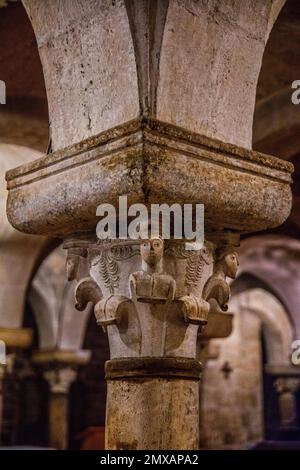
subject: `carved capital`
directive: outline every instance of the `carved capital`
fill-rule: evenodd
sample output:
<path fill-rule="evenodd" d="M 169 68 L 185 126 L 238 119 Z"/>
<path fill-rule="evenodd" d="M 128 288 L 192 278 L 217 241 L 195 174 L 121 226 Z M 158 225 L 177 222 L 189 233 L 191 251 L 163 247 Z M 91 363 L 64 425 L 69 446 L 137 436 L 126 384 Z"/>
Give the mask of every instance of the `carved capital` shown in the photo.
<path fill-rule="evenodd" d="M 45 370 L 43 374 L 48 383 L 50 387 L 51 393 L 56 394 L 68 394 L 71 385 L 75 380 L 77 376 L 77 371 L 72 367 L 56 367 L 52 369 Z"/>
<path fill-rule="evenodd" d="M 300 377 L 280 377 L 275 380 L 274 385 L 278 394 L 280 395 L 283 394 L 290 394 L 294 395 L 296 393 L 300 386 Z"/>
<path fill-rule="evenodd" d="M 65 245 L 72 257 L 81 250 L 76 269 L 77 275 L 83 262 L 85 268 L 85 276 L 79 280 L 75 290 L 76 308 L 83 311 L 88 302 L 92 302 L 97 323 L 107 332 L 109 339 L 111 358 L 134 357 L 184 357 L 195 358 L 198 332 L 204 330 L 210 318 L 222 319 L 229 299 L 230 291 L 225 277 L 235 277 L 238 264 L 236 252 L 228 243 L 218 241 L 206 239 L 203 248 L 196 251 L 188 250 L 184 240 L 163 240 L 159 238 L 144 240 L 116 240 L 102 241 L 91 238 L 68 240 Z"/>
<path fill-rule="evenodd" d="M 33 353 L 32 360 L 35 365 L 40 368 L 45 378 L 48 382 L 52 393 L 61 394 L 67 394 L 70 386 L 77 376 L 80 366 L 86 365 L 89 361 L 91 356 L 91 351 L 87 350 L 80 350 L 72 351 L 55 349 L 53 350 L 38 350 Z"/>

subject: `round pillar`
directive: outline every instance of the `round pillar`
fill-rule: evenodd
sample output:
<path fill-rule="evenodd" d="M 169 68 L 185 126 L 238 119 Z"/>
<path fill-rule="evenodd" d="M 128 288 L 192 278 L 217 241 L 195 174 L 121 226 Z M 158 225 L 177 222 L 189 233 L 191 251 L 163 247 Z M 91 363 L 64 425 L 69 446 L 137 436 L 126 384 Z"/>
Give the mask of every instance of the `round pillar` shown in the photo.
<path fill-rule="evenodd" d="M 199 381 L 201 373 L 201 364 L 194 359 L 161 357 L 155 358 L 146 357 L 142 358 L 115 359 L 106 362 L 106 378 L 108 383 L 106 425 L 106 448 L 113 450 L 131 449 L 182 450 L 194 450 L 199 448 Z"/>

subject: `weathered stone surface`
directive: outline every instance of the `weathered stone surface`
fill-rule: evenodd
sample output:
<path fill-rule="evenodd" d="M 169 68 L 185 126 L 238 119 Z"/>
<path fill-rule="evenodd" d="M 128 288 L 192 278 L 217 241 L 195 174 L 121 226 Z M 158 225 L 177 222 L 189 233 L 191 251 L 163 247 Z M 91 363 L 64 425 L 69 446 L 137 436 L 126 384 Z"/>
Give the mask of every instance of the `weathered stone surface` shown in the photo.
<path fill-rule="evenodd" d="M 33 331 L 29 328 L 0 328 L 0 340 L 4 342 L 7 348 L 17 348 L 24 349 L 28 348 L 32 346 L 33 340 Z"/>
<path fill-rule="evenodd" d="M 42 349 L 54 350 L 75 351 L 81 348 L 83 343 L 86 329 L 86 325 L 90 315 L 90 309 L 88 308 L 84 311 L 79 312 L 75 309 L 74 302 L 74 282 L 68 283 L 65 274 L 65 268 L 66 258 L 61 246 L 54 250 L 44 259 L 32 281 L 28 296 L 28 300 L 37 325 L 38 335 L 38 346 Z"/>
<path fill-rule="evenodd" d="M 172 203 L 201 203 L 205 205 L 206 229 L 220 230 L 226 228 L 242 231 L 260 230 L 276 226 L 284 221 L 289 214 L 291 203 L 290 188 L 292 165 L 278 159 L 206 138 L 156 121 L 141 121 L 137 120 L 66 149 L 53 154 L 7 173 L 9 193 L 8 202 L 8 216 L 11 223 L 18 229 L 25 232 L 62 236 L 81 231 L 93 230 L 97 224 L 96 207 L 103 202 L 117 203 L 119 194 L 128 194 L 128 204 L 144 201 L 148 204 L 157 202 Z"/>
<path fill-rule="evenodd" d="M 52 143 L 54 151 L 64 147 L 138 116 L 139 112 L 139 102 L 134 51 L 124 2 L 120 0 L 113 2 L 106 0 L 88 0 L 70 1 L 46 0 L 41 3 L 39 0 L 23 1 L 34 27 L 42 63 L 48 98 Z"/>
<path fill-rule="evenodd" d="M 18 328 L 22 326 L 24 307 L 28 284 L 33 272 L 36 263 L 47 244 L 47 240 L 43 237 L 36 237 L 22 234 L 13 229 L 7 220 L 6 211 L 6 205 L 7 193 L 4 180 L 5 171 L 13 165 L 19 165 L 41 156 L 41 153 L 28 148 L 12 145 L 0 144 L 0 177 L 1 177 L 0 190 L 0 293 L 1 315 L 0 320 L 0 327 L 7 328 Z"/>
<path fill-rule="evenodd" d="M 267 37 L 285 0 L 244 0 L 243 4 L 230 1 L 195 2 L 191 0 L 129 1 L 66 0 L 62 3 L 58 0 L 25 0 L 24 4 L 31 19 L 36 35 L 42 61 L 48 97 L 53 150 L 57 150 L 141 115 L 151 116 L 208 136 L 251 148 L 252 124 L 257 81 Z"/>
<path fill-rule="evenodd" d="M 225 314 L 230 293 L 226 278 L 235 278 L 238 262 L 232 243 L 238 243 L 237 235 L 223 233 L 212 237 L 212 241 L 206 240 L 202 249 L 191 251 L 186 249 L 185 240 L 164 240 L 160 238 L 145 240 L 121 240 L 97 241 L 95 237 L 83 236 L 66 240 L 64 246 L 68 249 L 67 270 L 69 279 L 78 279 L 75 295 L 77 308 L 82 311 L 90 301 L 93 305 L 97 323 L 108 334 L 111 360 L 107 364 L 108 393 L 106 426 L 107 430 L 106 445 L 108 449 L 196 449 L 198 445 L 198 422 L 199 378 L 200 364 L 195 361 L 198 337 L 211 318 L 218 320 L 219 328 L 210 327 L 208 336 L 227 336 L 231 330 L 231 314 Z M 185 431 L 179 436 L 174 431 L 180 422 Z M 225 325 L 222 316 L 230 319 Z"/>
<path fill-rule="evenodd" d="M 245 315 L 232 305 L 231 307 L 235 312 L 233 332 L 229 337 L 223 340 L 217 340 L 220 347 L 219 356 L 215 359 L 209 359 L 204 370 L 201 391 L 200 414 L 200 434 L 202 438 L 199 447 L 211 449 L 226 449 L 245 448 L 250 445 L 261 440 L 263 436 L 263 414 L 261 379 L 262 370 L 259 339 L 259 320 L 253 315 Z M 227 376 L 222 371 L 226 360 L 231 371 Z"/>
<path fill-rule="evenodd" d="M 266 372 L 282 377 L 284 372 L 292 374 L 297 372 L 297 368 L 289 366 L 293 332 L 288 313 L 276 297 L 265 290 L 256 288 L 246 290 L 238 294 L 233 295 L 230 305 L 230 309 L 235 312 L 232 333 L 227 339 L 211 341 L 218 353 L 208 357 L 203 373 L 201 392 L 200 419 L 200 434 L 202 438 L 201 447 L 213 449 L 244 449 L 262 440 L 264 435 L 264 411 L 262 382 L 263 368 L 261 337 L 261 332 L 264 332 L 267 365 Z M 243 262 L 241 262 L 241 272 L 243 268 Z"/>
<path fill-rule="evenodd" d="M 35 352 L 33 356 L 33 361 L 42 368 L 44 377 L 47 381 L 49 385 L 48 433 L 49 437 L 49 446 L 55 449 L 63 450 L 68 448 L 69 424 L 69 391 L 72 384 L 76 379 L 79 366 L 86 365 L 89 361 L 91 356 L 91 352 L 87 350 L 70 351 L 52 350 L 41 350 Z"/>
<path fill-rule="evenodd" d="M 208 2 L 199 2 L 177 0 L 170 1 L 166 22 L 161 54 L 157 104 L 157 118 L 218 139 L 251 148 L 252 132 L 252 118 L 254 109 L 256 86 L 262 57 L 270 26 L 276 18 L 276 6 L 284 2 L 255 2 L 255 9 L 253 1 L 235 2 L 220 2 L 216 0 Z"/>
<path fill-rule="evenodd" d="M 107 406 L 106 441 L 106 448 L 117 450 L 126 449 L 189 450 L 198 449 L 199 430 L 197 414 L 199 399 L 199 385 L 200 365 L 196 366 L 188 360 L 169 363 L 161 370 L 164 359 L 157 359 L 155 363 L 147 364 L 147 358 L 144 358 L 141 367 L 139 361 L 133 361 L 131 376 L 120 378 L 110 377 L 111 372 L 107 372 L 108 385 Z M 186 369 L 186 378 L 180 378 L 180 367 Z M 151 368 L 154 377 L 148 376 Z M 122 360 L 119 365 L 122 373 Z M 138 367 L 134 374 L 134 366 Z M 195 377 L 198 369 L 198 379 Z"/>
<path fill-rule="evenodd" d="M 64 245 L 68 252 L 67 266 L 72 275 L 71 279 L 79 279 L 75 292 L 76 305 L 79 310 L 84 310 L 88 302 L 92 302 L 97 322 L 108 333 L 111 358 L 130 357 L 182 357 L 195 358 L 198 329 L 201 333 L 206 324 L 217 318 L 220 328 L 209 327 L 208 338 L 214 335 L 223 337 L 230 333 L 232 323 L 231 314 L 225 314 L 230 293 L 226 277 L 235 278 L 238 263 L 233 250 L 231 237 L 223 235 L 224 245 L 206 241 L 202 249 L 191 251 L 186 249 L 184 240 L 167 240 L 163 243 L 162 239 L 97 241 L 95 237 L 84 237 L 67 240 Z M 86 273 L 83 278 L 78 277 L 82 264 L 86 264 Z M 220 299 L 220 294 L 224 294 L 224 300 Z"/>
<path fill-rule="evenodd" d="M 192 2 L 188 0 L 115 2 L 89 0 L 73 2 L 25 0 L 25 4 L 35 30 L 43 64 L 49 101 L 53 153 L 27 166 L 12 171 L 7 175 L 9 191 L 8 212 L 11 223 L 21 231 L 63 237 L 69 252 L 67 264 L 68 279 L 78 281 L 75 295 L 77 308 L 82 311 L 89 301 L 93 304 L 97 323 L 108 333 L 113 361 L 127 357 L 129 374 L 122 369 L 122 377 L 109 376 L 107 448 L 195 449 L 198 445 L 198 376 L 182 377 L 181 360 L 194 365 L 199 330 L 208 325 L 207 340 L 216 333 L 220 337 L 229 334 L 232 316 L 226 313 L 230 292 L 226 277 L 235 278 L 238 262 L 231 236 L 245 232 L 262 230 L 276 226 L 287 218 L 291 204 L 290 189 L 292 166 L 275 158 L 249 151 L 235 145 L 251 148 L 251 129 L 257 79 L 266 40 L 283 2 L 279 0 L 234 2 Z M 205 244 L 192 261 L 193 266 L 189 274 L 190 259 L 186 254 L 163 246 L 163 240 L 144 239 L 137 254 L 129 241 L 116 249 L 114 240 L 106 245 L 95 242 L 96 208 L 102 202 L 116 203 L 120 194 L 129 195 L 129 202 L 203 203 L 206 210 Z M 168 371 L 141 374 L 137 361 L 147 369 L 149 356 L 157 371 L 167 360 Z M 260 320 L 251 318 L 256 328 L 246 330 L 256 347 Z M 241 419 L 237 415 L 231 422 L 233 433 L 238 433 Z M 251 409 L 256 391 L 243 397 Z M 243 369 L 239 377 L 243 386 L 250 382 Z M 255 437 L 261 431 L 258 424 L 251 432 Z M 250 387 L 252 391 L 258 377 L 254 374 Z M 230 373 L 230 366 L 222 368 L 225 376 Z M 254 363 L 258 366 L 259 356 L 256 348 Z M 221 233 L 226 242 L 213 238 Z M 228 321 L 215 327 L 225 316 Z"/>

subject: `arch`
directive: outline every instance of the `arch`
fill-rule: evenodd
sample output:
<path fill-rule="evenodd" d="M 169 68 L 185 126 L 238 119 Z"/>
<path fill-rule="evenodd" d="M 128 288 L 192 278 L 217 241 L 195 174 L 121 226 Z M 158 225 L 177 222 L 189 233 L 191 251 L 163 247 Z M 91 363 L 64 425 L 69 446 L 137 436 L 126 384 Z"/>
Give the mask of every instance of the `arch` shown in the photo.
<path fill-rule="evenodd" d="M 59 349 L 71 351 L 80 350 L 83 344 L 87 324 L 91 311 L 90 305 L 83 311 L 79 311 L 74 308 L 74 282 L 67 282 L 65 272 L 65 255 L 61 246 L 59 246 L 48 255 L 43 261 L 34 277 L 28 293 L 28 300 L 35 318 L 37 325 L 40 349 Z"/>
<path fill-rule="evenodd" d="M 9 223 L 6 216 L 6 204 L 7 192 L 5 186 L 5 172 L 11 168 L 31 161 L 40 158 L 47 148 L 48 142 L 48 120 L 47 99 L 41 63 L 32 26 L 21 1 L 19 2 L 2 2 L 0 18 L 0 62 L 6 66 L 1 68 L 1 78 L 6 87 L 6 104 L 0 106 L 0 256 L 0 328 L 18 328 L 22 327 L 27 290 L 36 269 L 44 255 L 52 243 L 46 237 L 33 237 L 16 231 Z M 17 23 L 19 28 L 14 28 Z"/>
<path fill-rule="evenodd" d="M 46 0 L 42 2 L 32 0 L 22 0 L 33 26 L 38 45 L 43 68 L 48 98 L 51 127 L 52 150 L 63 148 L 137 117 L 139 113 L 139 101 L 136 68 L 133 43 L 124 1 L 119 2 L 87 0 L 70 1 Z"/>
<path fill-rule="evenodd" d="M 154 2 L 122 1 L 116 2 L 88 0 L 69 1 L 45 0 L 41 3 L 34 0 L 23 0 L 34 29 L 43 65 L 48 96 L 53 149 L 57 150 L 137 117 L 147 115 L 204 135 L 249 148 L 252 143 L 252 123 L 254 110 L 256 86 L 266 41 L 284 1 L 260 2 L 254 5 L 251 0 L 244 0 L 242 8 L 239 2 L 192 2 L 188 0 L 170 0 L 166 2 Z M 148 34 L 137 34 L 142 28 Z M 183 90 L 185 97 L 182 101 Z"/>
<path fill-rule="evenodd" d="M 293 328 L 286 310 L 277 298 L 269 292 L 259 288 L 255 288 L 243 292 L 233 297 L 230 303 L 230 308 L 234 311 L 242 315 L 248 313 L 256 315 L 259 319 L 265 335 L 267 350 L 267 360 L 269 365 L 290 365 L 291 346 L 294 335 Z"/>
<path fill-rule="evenodd" d="M 299 25 L 300 15 L 300 7 L 299 2 L 292 0 L 287 0 L 280 13 L 269 37 L 264 54 L 257 87 L 256 106 L 253 125 L 253 149 L 271 154 L 275 154 L 283 158 L 289 159 L 299 152 L 299 131 L 300 119 L 299 106 L 294 106 L 291 100 L 292 92 L 292 82 L 298 78 L 300 71 L 299 52 L 299 39 L 300 29 Z"/>
<path fill-rule="evenodd" d="M 160 79 L 158 86 L 158 104 L 157 111 L 158 119 L 168 121 L 193 131 L 251 149 L 252 139 L 252 129 L 256 90 L 264 49 L 270 32 L 285 0 L 277 0 L 273 2 L 255 4 L 245 0 L 241 8 L 240 2 L 198 2 L 170 0 L 161 52 Z M 184 89 L 185 101 L 181 102 Z M 188 86 L 191 82 L 195 86 Z M 198 52 L 193 55 L 193 50 Z"/>
<path fill-rule="evenodd" d="M 289 364 L 290 349 L 293 336 L 293 329 L 285 308 L 273 294 L 261 288 L 252 288 L 233 295 L 229 306 L 230 310 L 235 312 L 233 330 L 231 335 L 227 338 L 212 341 L 218 353 L 217 357 L 208 360 L 203 376 L 201 407 L 201 420 L 200 425 L 203 438 L 203 446 L 214 449 L 222 449 L 247 448 L 264 439 L 263 386 L 262 378 L 263 372 L 261 334 L 263 329 L 266 342 L 268 365 L 279 365 L 284 366 Z"/>
<path fill-rule="evenodd" d="M 9 144 L 26 146 L 43 152 L 47 151 L 48 139 L 48 129 L 49 125 L 47 99 L 42 68 L 32 26 L 21 1 L 2 2 L 0 13 L 0 61 L 2 65 L 0 73 L 0 78 L 6 85 L 6 104 L 0 106 L 0 142 Z"/>
<path fill-rule="evenodd" d="M 6 216 L 6 194 L 5 181 L 4 176 L 7 169 L 13 165 L 17 165 L 39 157 L 40 153 L 34 150 L 24 147 L 6 144 L 0 144 L 0 176 L 1 180 L 0 187 L 0 287 L 0 327 L 5 328 L 18 328 L 22 326 L 26 294 L 28 285 L 30 281 L 37 262 L 49 242 L 45 237 L 38 237 L 26 235 L 15 230 L 9 223 Z"/>
<path fill-rule="evenodd" d="M 239 249 L 240 265 L 239 274 L 248 273 L 259 279 L 265 283 L 286 308 L 291 322 L 294 327 L 294 334 L 295 338 L 299 338 L 300 330 L 299 301 L 300 283 L 300 241 L 287 236 L 273 235 L 262 235 L 260 236 L 250 237 L 242 241 L 241 245 Z"/>

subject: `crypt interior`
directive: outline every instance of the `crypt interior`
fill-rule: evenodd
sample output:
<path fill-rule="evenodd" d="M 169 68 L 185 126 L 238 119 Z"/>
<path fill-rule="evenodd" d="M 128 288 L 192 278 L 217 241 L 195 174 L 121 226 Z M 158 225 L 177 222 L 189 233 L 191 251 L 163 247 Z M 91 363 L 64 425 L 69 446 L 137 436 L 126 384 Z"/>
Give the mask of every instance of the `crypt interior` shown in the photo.
<path fill-rule="evenodd" d="M 300 119 L 300 105 L 292 104 L 292 83 L 300 78 L 300 2 L 296 0 L 1 0 L 0 5 L 0 78 L 6 85 L 6 103 L 0 105 L 0 339 L 6 344 L 6 363 L 0 366 L 0 446 L 66 449 L 239 449 L 300 447 L 300 368 L 291 361 L 293 341 L 300 340 Z M 96 208 L 102 202 L 115 203 L 118 195 L 127 195 L 131 203 L 204 203 L 205 213 L 205 247 L 191 255 L 176 240 L 165 241 L 157 265 L 150 267 L 139 243 L 95 242 Z M 207 290 L 216 281 L 229 297 L 228 306 Z M 157 279 L 159 293 L 144 293 L 150 279 Z M 228 256 L 238 264 L 236 274 L 229 273 Z M 164 292 L 175 284 L 172 300 Z"/>

